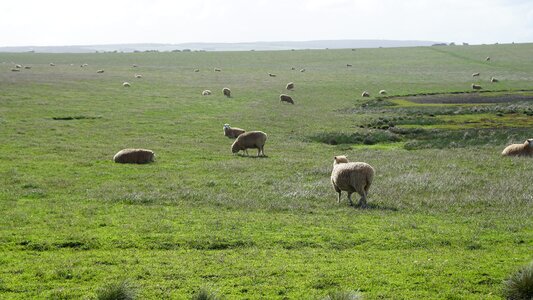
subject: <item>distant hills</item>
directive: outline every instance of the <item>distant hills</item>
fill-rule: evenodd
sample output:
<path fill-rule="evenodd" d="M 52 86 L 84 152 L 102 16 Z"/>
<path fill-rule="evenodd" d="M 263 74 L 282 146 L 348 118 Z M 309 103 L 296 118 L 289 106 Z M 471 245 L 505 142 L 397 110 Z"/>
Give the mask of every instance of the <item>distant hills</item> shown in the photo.
<path fill-rule="evenodd" d="M 440 42 L 426 41 L 410 41 L 388 40 L 316 40 L 314 41 L 288 41 L 266 42 L 223 43 L 192 43 L 170 44 L 146 43 L 128 44 L 88 45 L 62 46 L 31 46 L 9 47 L 0 47 L 0 52 L 27 52 L 50 53 L 81 53 L 104 52 L 134 52 L 157 51 L 161 52 L 178 51 L 246 51 L 256 50 L 258 51 L 277 50 L 286 50 L 319 49 L 368 48 L 391 47 L 406 47 L 429 46 Z"/>

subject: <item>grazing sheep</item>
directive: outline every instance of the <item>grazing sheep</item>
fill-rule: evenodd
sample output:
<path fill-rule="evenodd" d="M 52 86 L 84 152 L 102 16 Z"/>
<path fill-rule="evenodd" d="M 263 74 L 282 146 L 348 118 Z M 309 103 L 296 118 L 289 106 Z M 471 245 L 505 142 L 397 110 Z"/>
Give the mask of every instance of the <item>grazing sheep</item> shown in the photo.
<path fill-rule="evenodd" d="M 386 90 L 380 90 L 379 93 L 381 95 L 386 95 L 387 94 Z"/>
<path fill-rule="evenodd" d="M 114 155 L 113 160 L 116 163 L 129 163 L 142 164 L 152 162 L 154 161 L 155 155 L 153 151 L 145 149 L 123 149 Z"/>
<path fill-rule="evenodd" d="M 276 77 L 276 74 L 269 73 L 267 74 L 271 77 Z"/>
<path fill-rule="evenodd" d="M 499 80 L 493 77 L 491 77 L 491 81 L 490 79 L 491 83 L 493 83 L 500 81 Z"/>
<path fill-rule="evenodd" d="M 229 98 L 231 97 L 231 90 L 229 88 L 225 87 L 222 91 L 223 91 L 223 95 Z"/>
<path fill-rule="evenodd" d="M 348 64 L 345 66 L 349 67 L 352 67 L 352 64 Z"/>
<path fill-rule="evenodd" d="M 473 84 L 471 85 L 472 89 L 476 90 L 480 90 L 483 88 L 481 86 L 476 84 Z"/>
<path fill-rule="evenodd" d="M 124 82 L 123 85 L 123 87 L 130 87 L 131 86 L 129 82 Z"/>
<path fill-rule="evenodd" d="M 33 67 L 29 66 L 25 66 L 24 69 L 31 69 Z"/>
<path fill-rule="evenodd" d="M 88 64 L 86 63 L 83 64 L 79 66 L 82 67 L 82 68 L 88 66 Z"/>
<path fill-rule="evenodd" d="M 251 131 L 240 134 L 236 139 L 232 145 L 231 150 L 233 154 L 237 153 L 242 150 L 248 155 L 247 149 L 256 148 L 258 149 L 258 156 L 265 156 L 264 151 L 264 146 L 267 139 L 266 133 L 259 131 Z"/>
<path fill-rule="evenodd" d="M 204 90 L 202 93 L 203 96 L 211 95 L 213 93 L 209 90 Z"/>
<path fill-rule="evenodd" d="M 199 69 L 195 69 L 194 72 L 199 72 L 200 70 Z"/>
<path fill-rule="evenodd" d="M 473 72 L 472 77 L 479 77 L 480 75 L 480 73 L 478 72 L 474 73 Z"/>
<path fill-rule="evenodd" d="M 306 70 L 307 69 L 303 68 L 299 71 L 301 72 L 305 72 Z"/>
<path fill-rule="evenodd" d="M 214 68 L 214 71 L 217 72 L 221 72 L 221 69 L 219 68 Z"/>
<path fill-rule="evenodd" d="M 102 74 L 100 73 L 104 73 L 104 70 L 97 70 L 97 73 Z"/>
<path fill-rule="evenodd" d="M 55 64 L 53 63 L 48 64 L 51 66 L 55 66 Z"/>
<path fill-rule="evenodd" d="M 22 69 L 22 65 L 18 64 L 16 64 L 15 67 L 16 68 L 20 69 L 21 67 Z"/>
<path fill-rule="evenodd" d="M 333 169 L 331 175 L 331 181 L 334 188 L 338 195 L 338 203 L 340 203 L 342 190 L 348 192 L 348 200 L 353 207 L 351 196 L 352 193 L 356 192 L 362 197 L 357 205 L 365 209 L 367 205 L 366 201 L 369 189 L 371 185 L 374 175 L 374 171 L 373 167 L 366 163 L 362 162 L 349 162 L 346 156 L 335 156 L 334 159 Z"/>
<path fill-rule="evenodd" d="M 486 57 L 485 61 L 490 61 L 492 59 L 490 57 Z"/>
<path fill-rule="evenodd" d="M 290 90 L 294 89 L 294 84 L 293 82 L 289 82 L 286 86 L 287 91 L 288 90 Z"/>
<path fill-rule="evenodd" d="M 132 65 L 133 68 L 137 68 L 139 66 L 135 64 Z"/>
<path fill-rule="evenodd" d="M 225 136 L 229 138 L 235 139 L 236 138 L 240 135 L 246 132 L 244 131 L 246 130 L 239 128 L 235 128 L 237 127 L 232 128 L 229 124 L 224 124 L 223 131 Z"/>
<path fill-rule="evenodd" d="M 369 92 L 365 91 L 364 91 L 361 96 L 364 97 L 370 97 L 370 96 Z"/>
<path fill-rule="evenodd" d="M 503 150 L 502 155 L 505 156 L 533 156 L 533 139 L 528 139 L 522 144 L 512 144 L 508 146 Z"/>
<path fill-rule="evenodd" d="M 139 79 L 143 77 L 143 76 L 139 74 L 135 74 L 135 78 Z"/>
<path fill-rule="evenodd" d="M 295 67 L 291 67 L 291 70 L 295 70 L 296 68 Z"/>
<path fill-rule="evenodd" d="M 20 72 L 20 69 L 14 68 L 10 70 L 13 72 Z"/>
<path fill-rule="evenodd" d="M 291 96 L 285 94 L 281 94 L 279 98 L 280 98 L 280 102 L 286 102 L 292 104 L 294 104 L 294 102 Z"/>

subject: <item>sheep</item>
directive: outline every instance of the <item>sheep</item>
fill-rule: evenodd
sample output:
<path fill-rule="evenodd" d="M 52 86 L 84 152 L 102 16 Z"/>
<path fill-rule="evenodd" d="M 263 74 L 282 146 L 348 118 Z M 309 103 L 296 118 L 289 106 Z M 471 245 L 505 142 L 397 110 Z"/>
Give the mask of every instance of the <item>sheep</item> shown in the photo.
<path fill-rule="evenodd" d="M 472 89 L 476 90 L 480 90 L 483 88 L 481 86 L 476 84 L 473 84 L 471 85 Z"/>
<path fill-rule="evenodd" d="M 132 66 L 133 68 L 137 68 L 139 66 L 137 64 L 133 64 Z"/>
<path fill-rule="evenodd" d="M 505 156 L 533 156 L 533 139 L 528 139 L 522 144 L 512 144 L 508 146 L 503 150 L 502 155 Z"/>
<path fill-rule="evenodd" d="M 289 82 L 286 86 L 287 91 L 288 90 L 290 90 L 294 89 L 294 84 L 293 82 Z"/>
<path fill-rule="evenodd" d="M 124 82 L 123 85 L 123 87 L 130 87 L 131 86 L 129 82 Z"/>
<path fill-rule="evenodd" d="M 152 150 L 144 149 L 123 149 L 114 155 L 113 160 L 116 163 L 128 163 L 143 164 L 148 163 L 154 161 L 155 155 Z"/>
<path fill-rule="evenodd" d="M 244 131 L 246 130 L 239 128 L 235 128 L 237 127 L 232 128 L 229 124 L 224 124 L 223 131 L 225 136 L 229 138 L 235 139 L 236 138 L 240 135 L 246 132 Z"/>
<path fill-rule="evenodd" d="M 352 64 L 346 64 L 346 67 L 352 67 Z"/>
<path fill-rule="evenodd" d="M 23 68 L 28 70 L 32 68 L 31 66 L 26 66 Z"/>
<path fill-rule="evenodd" d="M 202 93 L 203 96 L 211 95 L 213 93 L 209 90 L 204 90 Z"/>
<path fill-rule="evenodd" d="M 22 65 L 18 64 L 16 64 L 15 67 L 16 68 L 20 69 L 21 67 L 22 69 Z"/>
<path fill-rule="evenodd" d="M 214 68 L 214 71 L 217 72 L 221 72 L 221 69 L 219 68 Z"/>
<path fill-rule="evenodd" d="M 242 150 L 248 155 L 247 149 L 254 148 L 258 149 L 258 156 L 266 156 L 264 152 L 264 146 L 267 139 L 267 134 L 261 131 L 251 131 L 240 134 L 236 139 L 232 145 L 231 148 L 232 153 L 235 154 Z"/>
<path fill-rule="evenodd" d="M 97 70 L 97 73 L 102 74 L 100 73 L 104 73 L 104 70 Z"/>
<path fill-rule="evenodd" d="M 280 98 L 280 102 L 286 102 L 292 104 L 294 104 L 294 102 L 291 96 L 285 94 L 281 94 L 279 97 Z"/>
<path fill-rule="evenodd" d="M 267 74 L 271 77 L 275 77 L 278 75 L 270 73 L 269 73 Z"/>
<path fill-rule="evenodd" d="M 194 72 L 199 72 L 200 70 L 199 69 L 195 69 Z"/>
<path fill-rule="evenodd" d="M 135 74 L 135 78 L 139 79 L 143 77 L 143 76 L 139 74 Z"/>
<path fill-rule="evenodd" d="M 499 80 L 493 77 L 492 76 L 490 80 L 492 84 L 493 83 L 500 81 Z"/>
<path fill-rule="evenodd" d="M 480 73 L 478 72 L 474 73 L 473 72 L 472 77 L 479 77 L 480 75 Z"/>
<path fill-rule="evenodd" d="M 20 72 L 20 69 L 14 68 L 10 70 L 13 72 Z"/>
<path fill-rule="evenodd" d="M 490 56 L 486 57 L 485 61 L 490 61 L 492 59 L 489 57 Z"/>
<path fill-rule="evenodd" d="M 361 96 L 364 97 L 370 97 L 370 96 L 369 92 L 365 91 L 364 91 Z"/>
<path fill-rule="evenodd" d="M 387 94 L 386 90 L 380 90 L 379 93 L 381 95 L 386 95 Z"/>
<path fill-rule="evenodd" d="M 53 67 L 54 66 L 56 65 L 53 63 L 48 64 Z"/>
<path fill-rule="evenodd" d="M 88 64 L 86 63 L 83 64 L 79 66 L 82 67 L 82 68 L 88 66 Z"/>
<path fill-rule="evenodd" d="M 294 71 L 296 68 L 294 67 L 290 67 L 292 68 L 290 69 Z"/>
<path fill-rule="evenodd" d="M 306 70 L 307 69 L 303 68 L 299 71 L 301 72 L 305 72 Z"/>
<path fill-rule="evenodd" d="M 231 97 L 231 90 L 229 88 L 225 87 L 221 90 L 223 91 L 223 95 L 229 98 Z"/>
<path fill-rule="evenodd" d="M 357 192 L 361 197 L 358 204 L 361 208 L 366 208 L 367 206 L 366 200 L 368 195 L 368 192 L 372 182 L 375 172 L 372 166 L 363 162 L 349 162 L 346 156 L 335 156 L 334 158 L 333 169 L 331 175 L 331 182 L 335 190 L 338 194 L 338 203 L 340 203 L 342 190 L 348 192 L 348 199 L 352 207 L 354 205 L 351 198 L 352 193 Z"/>

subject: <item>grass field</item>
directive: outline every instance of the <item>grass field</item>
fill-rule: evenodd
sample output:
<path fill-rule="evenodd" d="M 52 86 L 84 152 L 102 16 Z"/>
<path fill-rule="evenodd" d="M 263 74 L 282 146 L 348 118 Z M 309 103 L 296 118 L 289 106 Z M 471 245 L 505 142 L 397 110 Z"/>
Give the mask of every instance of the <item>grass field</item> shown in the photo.
<path fill-rule="evenodd" d="M 230 52 L 50 54 L 0 54 L 0 299 L 94 299 L 98 289 L 111 282 L 127 279 L 137 290 L 141 299 L 188 299 L 204 286 L 227 299 L 320 299 L 332 291 L 358 291 L 367 299 L 501 299 L 503 282 L 510 273 L 533 260 L 533 175 L 531 158 L 501 158 L 503 147 L 532 138 L 533 80 L 533 44 L 382 49 Z M 329 179 L 334 155 L 347 155 L 352 161 L 365 161 L 377 169 L 366 210 L 349 207 L 346 198 L 339 205 Z M 229 151 L 232 141 L 222 135 L 222 124 L 267 132 L 266 158 L 235 156 Z M 480 97 L 519 92 L 524 97 L 516 101 L 463 103 L 416 102 L 405 96 L 417 94 L 470 92 L 472 82 L 484 86 Z M 122 148 L 148 148 L 156 151 L 156 163 L 145 165 L 120 165 L 110 159 Z M 278 97 L 290 80 L 297 86 L 290 94 L 297 104 L 281 104 Z M 13 73 L 14 64 L 30 65 L 32 69 Z M 375 98 L 381 88 L 397 98 Z M 227 100 L 220 90 L 227 85 L 234 95 Z M 203 89 L 213 90 L 213 96 L 200 96 Z M 361 98 L 364 89 L 371 93 L 371 98 Z M 132 83 L 130 88 L 121 87 L 124 80 Z M 499 83 L 488 82 L 493 75 Z M 473 71 L 482 75 L 472 79 Z"/>

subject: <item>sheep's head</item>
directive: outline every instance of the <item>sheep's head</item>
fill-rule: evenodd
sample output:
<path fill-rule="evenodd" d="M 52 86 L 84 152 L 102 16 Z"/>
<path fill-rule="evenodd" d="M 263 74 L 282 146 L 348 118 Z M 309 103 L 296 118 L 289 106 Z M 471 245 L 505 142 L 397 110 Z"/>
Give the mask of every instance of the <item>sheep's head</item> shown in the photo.
<path fill-rule="evenodd" d="M 334 159 L 334 165 L 343 163 L 347 163 L 349 162 L 346 156 L 335 156 Z"/>
<path fill-rule="evenodd" d="M 230 128 L 230 125 L 226 123 L 225 125 L 224 123 L 224 128 Z"/>
<path fill-rule="evenodd" d="M 236 141 L 232 144 L 231 149 L 232 153 L 234 154 L 240 151 L 241 149 L 241 148 L 237 141 Z"/>
<path fill-rule="evenodd" d="M 525 143 L 528 147 L 533 148 L 533 139 L 527 139 Z"/>

